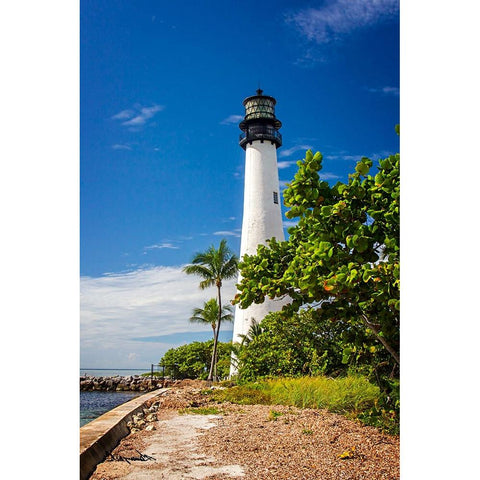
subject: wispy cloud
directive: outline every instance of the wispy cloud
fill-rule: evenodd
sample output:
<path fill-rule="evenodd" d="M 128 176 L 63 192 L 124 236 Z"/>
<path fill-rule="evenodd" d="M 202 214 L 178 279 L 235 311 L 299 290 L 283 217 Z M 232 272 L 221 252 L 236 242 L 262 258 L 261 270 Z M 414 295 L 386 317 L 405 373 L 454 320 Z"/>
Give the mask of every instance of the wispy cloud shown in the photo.
<path fill-rule="evenodd" d="M 322 180 L 332 180 L 339 179 L 340 177 L 339 175 L 329 172 L 322 172 L 320 173 L 319 174 L 319 178 Z"/>
<path fill-rule="evenodd" d="M 321 8 L 314 8 L 302 9 L 287 17 L 286 21 L 294 26 L 301 35 L 318 44 L 325 44 L 336 41 L 357 30 L 371 26 L 394 17 L 399 13 L 399 0 L 328 0 Z"/>
<path fill-rule="evenodd" d="M 233 115 L 233 114 L 224 119 L 220 122 L 221 125 L 225 125 L 236 124 L 240 122 L 244 117 L 240 115 Z"/>
<path fill-rule="evenodd" d="M 372 93 L 380 93 L 384 95 L 400 96 L 399 95 L 400 92 L 398 87 L 394 87 L 386 86 L 387 87 L 375 88 L 367 88 L 368 91 Z"/>
<path fill-rule="evenodd" d="M 164 243 L 155 244 L 153 245 L 144 247 L 144 250 L 163 249 L 179 249 L 179 247 L 172 244 L 173 243 L 168 243 L 166 242 Z"/>
<path fill-rule="evenodd" d="M 136 105 L 131 109 L 122 110 L 122 111 L 110 117 L 114 120 L 120 120 L 123 126 L 132 127 L 140 127 L 144 125 L 151 119 L 160 111 L 164 110 L 164 106 L 155 104 L 151 106 L 146 106 Z"/>
<path fill-rule="evenodd" d="M 231 231 L 217 231 L 213 233 L 213 235 L 220 236 L 231 236 L 240 237 L 241 235 L 240 230 L 238 229 Z"/>
<path fill-rule="evenodd" d="M 329 160 L 334 160 L 353 161 L 359 161 L 364 155 L 358 155 L 344 154 L 340 153 L 338 154 L 328 154 L 324 155 L 324 159 Z"/>
<path fill-rule="evenodd" d="M 194 331 L 208 331 L 200 326 L 193 327 L 188 321 L 193 308 L 203 305 L 203 302 L 216 295 L 215 288 L 203 290 L 199 289 L 199 279 L 184 273 L 181 267 L 153 267 L 120 274 L 111 274 L 96 278 L 83 276 L 80 281 L 81 294 L 80 298 L 81 306 L 80 332 L 81 336 L 81 366 L 93 368 L 142 368 L 158 361 L 167 349 L 177 345 L 167 341 L 140 343 L 134 338 L 168 335 L 185 332 L 190 332 L 193 336 L 190 341 L 194 340 Z M 235 296 L 235 280 L 224 282 L 223 293 L 226 302 Z"/>
<path fill-rule="evenodd" d="M 280 151 L 279 156 L 283 158 L 283 157 L 287 157 L 292 155 L 293 154 L 298 151 L 302 151 L 306 152 L 307 150 L 312 148 L 312 146 L 303 144 L 301 145 L 297 145 L 292 147 L 288 149 L 284 149 Z"/>
<path fill-rule="evenodd" d="M 296 160 L 294 161 L 278 161 L 277 164 L 278 169 L 283 169 L 288 168 L 291 166 L 296 164 Z"/>
<path fill-rule="evenodd" d="M 111 118 L 115 120 L 125 120 L 130 118 L 134 116 L 136 111 L 128 109 L 126 110 L 124 110 L 112 116 Z"/>
<path fill-rule="evenodd" d="M 224 223 L 229 223 L 236 220 L 236 217 L 234 216 L 229 216 L 231 217 L 221 219 L 221 222 Z"/>
<path fill-rule="evenodd" d="M 114 144 L 113 146 L 112 144 L 112 149 L 117 150 L 132 150 L 132 147 L 130 145 L 126 144 Z"/>
<path fill-rule="evenodd" d="M 388 157 L 394 153 L 390 151 L 378 151 L 380 152 L 375 152 L 368 154 L 352 154 L 345 152 L 341 152 L 330 154 L 326 154 L 322 157 L 327 160 L 340 161 L 345 161 L 356 162 L 360 161 L 362 157 L 367 157 L 374 161 L 379 159 Z"/>

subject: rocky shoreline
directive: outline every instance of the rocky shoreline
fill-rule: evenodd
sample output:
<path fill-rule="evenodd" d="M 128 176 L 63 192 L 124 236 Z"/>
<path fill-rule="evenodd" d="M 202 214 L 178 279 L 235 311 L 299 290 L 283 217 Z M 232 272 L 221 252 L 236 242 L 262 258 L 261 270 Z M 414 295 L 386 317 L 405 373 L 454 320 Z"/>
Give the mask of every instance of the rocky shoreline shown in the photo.
<path fill-rule="evenodd" d="M 97 377 L 88 375 L 80 376 L 80 391 L 107 391 L 111 392 L 116 391 L 131 391 L 146 392 L 160 388 L 164 388 L 176 384 L 177 381 L 166 378 L 155 378 L 140 376 L 139 375 L 123 376 L 118 375 L 114 376 L 103 376 Z"/>

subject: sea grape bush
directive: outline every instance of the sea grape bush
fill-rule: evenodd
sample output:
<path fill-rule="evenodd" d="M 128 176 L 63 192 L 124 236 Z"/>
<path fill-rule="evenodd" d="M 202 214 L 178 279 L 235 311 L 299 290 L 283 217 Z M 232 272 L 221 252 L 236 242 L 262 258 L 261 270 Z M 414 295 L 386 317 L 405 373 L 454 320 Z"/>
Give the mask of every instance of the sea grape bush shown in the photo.
<path fill-rule="evenodd" d="M 364 157 L 358 162 L 347 183 L 339 182 L 332 187 L 318 175 L 322 167 L 322 155 L 308 150 L 303 160 L 297 162 L 298 170 L 284 194 L 285 205 L 289 208 L 285 215 L 291 219 L 298 218 L 298 225 L 290 228 L 288 241 L 279 242 L 272 238 L 266 246 L 259 246 L 256 255 L 245 255 L 240 265 L 241 279 L 234 302 L 245 308 L 252 303 L 261 303 L 266 298 L 287 296 L 292 300 L 283 313 L 292 314 L 307 306 L 319 306 L 316 318 L 318 322 L 349 322 L 351 330 L 345 329 L 342 358 L 344 364 L 362 355 L 373 354 L 378 365 L 371 365 L 374 370 L 381 364 L 391 369 L 399 365 L 399 243 L 400 159 L 398 153 L 379 161 L 372 175 L 373 161 Z"/>

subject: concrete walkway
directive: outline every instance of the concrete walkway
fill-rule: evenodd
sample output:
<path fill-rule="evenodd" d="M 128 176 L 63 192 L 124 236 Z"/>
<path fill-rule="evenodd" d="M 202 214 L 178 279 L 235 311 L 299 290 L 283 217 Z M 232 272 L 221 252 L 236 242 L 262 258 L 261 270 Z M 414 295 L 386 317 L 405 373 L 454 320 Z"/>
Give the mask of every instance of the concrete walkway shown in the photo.
<path fill-rule="evenodd" d="M 104 462 L 98 466 L 91 480 L 109 479 L 124 480 L 199 480 L 218 476 L 230 478 L 244 477 L 244 470 L 242 466 L 237 464 L 221 464 L 212 456 L 206 455 L 198 445 L 198 437 L 205 434 L 208 430 L 224 420 L 220 415 L 180 415 L 175 411 L 163 419 L 156 422 L 154 431 L 142 436 L 142 454 L 149 457 L 148 461 L 126 461 Z M 132 449 L 132 443 L 136 440 L 130 440 L 128 448 Z"/>
<path fill-rule="evenodd" d="M 112 451 L 122 438 L 129 434 L 127 423 L 132 419 L 133 415 L 140 411 L 146 402 L 167 392 L 169 388 L 162 388 L 140 396 L 113 409 L 80 428 L 80 480 L 86 480 L 92 474 L 98 464 L 103 461 L 108 454 Z"/>

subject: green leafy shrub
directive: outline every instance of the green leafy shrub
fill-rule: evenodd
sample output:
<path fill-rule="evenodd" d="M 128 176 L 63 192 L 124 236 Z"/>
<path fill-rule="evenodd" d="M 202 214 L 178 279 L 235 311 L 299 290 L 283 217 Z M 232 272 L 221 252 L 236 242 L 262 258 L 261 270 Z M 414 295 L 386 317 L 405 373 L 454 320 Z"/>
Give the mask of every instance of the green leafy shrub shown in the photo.
<path fill-rule="evenodd" d="M 205 342 L 195 342 L 170 349 L 163 356 L 159 363 L 160 367 L 165 366 L 165 375 L 179 379 L 183 379 L 187 378 L 192 379 L 206 379 L 210 368 L 213 345 L 213 340 Z M 229 373 L 231 350 L 231 342 L 227 342 L 223 343 L 219 342 L 217 346 L 218 361 L 217 366 L 217 372 L 219 377 L 227 377 Z"/>
<path fill-rule="evenodd" d="M 364 423 L 384 430 L 391 434 L 398 435 L 400 430 L 400 384 L 398 380 L 390 380 L 388 390 L 383 392 L 379 399 L 372 408 L 371 408 L 359 413 L 356 417 Z"/>
<path fill-rule="evenodd" d="M 268 314 L 260 324 L 261 328 L 256 330 L 238 350 L 239 369 L 238 378 L 240 382 L 251 381 L 262 377 L 275 376 L 300 376 L 338 373 L 346 370 L 347 366 L 342 363 L 342 349 L 341 336 L 345 329 L 353 330 L 347 322 L 338 321 L 334 322 L 318 322 L 319 313 L 315 310 L 308 310 L 297 313 L 280 312 Z"/>

